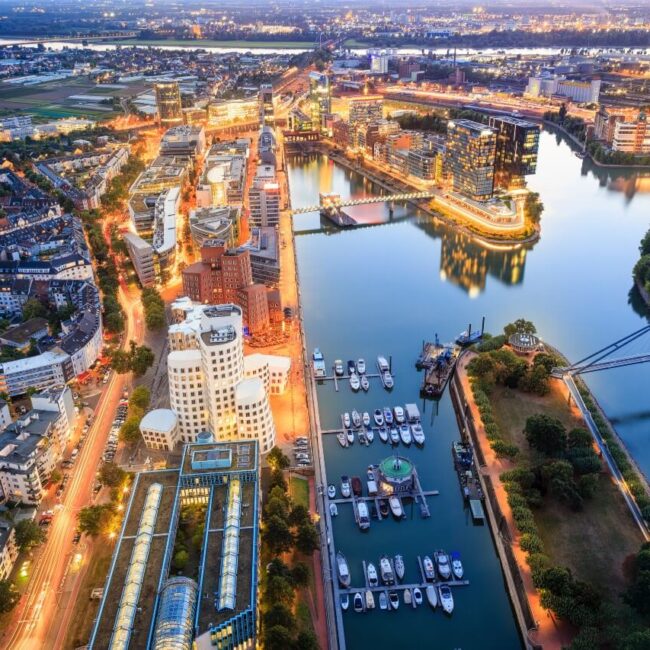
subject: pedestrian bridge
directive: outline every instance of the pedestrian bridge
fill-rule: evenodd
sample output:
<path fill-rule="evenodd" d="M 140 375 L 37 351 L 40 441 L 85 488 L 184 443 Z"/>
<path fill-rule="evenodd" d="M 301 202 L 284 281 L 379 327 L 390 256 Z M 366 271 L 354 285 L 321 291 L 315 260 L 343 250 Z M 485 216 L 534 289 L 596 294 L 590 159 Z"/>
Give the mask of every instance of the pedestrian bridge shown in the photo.
<path fill-rule="evenodd" d="M 431 191 L 423 191 L 419 192 L 414 192 L 365 197 L 357 199 L 327 201 L 326 203 L 317 205 L 298 208 L 292 210 L 292 215 L 302 214 L 319 211 L 324 208 L 338 208 L 385 202 L 405 201 L 432 198 L 436 195 Z"/>

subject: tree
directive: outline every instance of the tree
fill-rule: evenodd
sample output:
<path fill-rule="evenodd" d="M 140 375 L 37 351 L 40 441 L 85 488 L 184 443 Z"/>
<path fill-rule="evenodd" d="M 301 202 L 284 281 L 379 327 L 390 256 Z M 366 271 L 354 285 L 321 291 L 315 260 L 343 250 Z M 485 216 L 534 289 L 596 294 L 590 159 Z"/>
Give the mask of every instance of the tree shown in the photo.
<path fill-rule="evenodd" d="M 308 566 L 303 562 L 298 562 L 292 567 L 291 572 L 291 577 L 294 585 L 301 588 L 305 587 L 309 584 L 310 572 Z"/>
<path fill-rule="evenodd" d="M 556 456 L 561 454 L 565 450 L 567 437 L 565 428 L 560 421 L 545 414 L 535 414 L 527 419 L 524 431 L 527 440 L 530 446 L 538 450 L 548 456 Z"/>
<path fill-rule="evenodd" d="M 32 318 L 39 317 L 45 318 L 48 314 L 48 310 L 41 301 L 35 298 L 29 298 L 24 304 L 22 308 L 23 321 L 26 321 Z"/>
<path fill-rule="evenodd" d="M 601 647 L 600 638 L 600 633 L 597 627 L 588 626 L 581 629 L 572 642 L 568 650 L 592 650 L 595 648 Z"/>
<path fill-rule="evenodd" d="M 134 406 L 144 411 L 146 410 L 150 403 L 150 390 L 145 386 L 141 385 L 134 388 L 129 399 L 129 408 Z"/>
<path fill-rule="evenodd" d="M 189 559 L 189 555 L 186 550 L 180 549 L 174 556 L 173 561 L 174 565 L 177 570 L 183 570 L 186 566 Z"/>
<path fill-rule="evenodd" d="M 78 514 L 78 528 L 81 532 L 94 536 L 109 532 L 114 519 L 114 509 L 112 504 L 103 504 L 99 505 L 89 506 L 81 509 Z"/>
<path fill-rule="evenodd" d="M 594 496 L 598 487 L 598 476 L 592 472 L 579 477 L 577 485 L 578 491 L 583 498 L 588 499 Z"/>
<path fill-rule="evenodd" d="M 130 362 L 130 356 L 128 352 L 120 349 L 117 349 L 110 353 L 111 362 L 111 366 L 116 373 L 120 374 L 124 374 L 130 371 L 131 367 Z"/>
<path fill-rule="evenodd" d="M 283 500 L 274 498 L 268 500 L 264 508 L 264 515 L 267 519 L 273 516 L 277 516 L 286 521 L 288 516 L 288 508 L 286 502 Z"/>
<path fill-rule="evenodd" d="M 45 539 L 45 534 L 42 528 L 35 522 L 33 520 L 23 519 L 16 524 L 15 531 L 16 544 L 22 552 L 28 551 L 29 549 L 42 543 Z"/>
<path fill-rule="evenodd" d="M 276 626 L 281 626 L 291 631 L 295 629 L 296 621 L 292 611 L 282 602 L 276 602 L 265 612 L 263 613 L 262 618 L 263 629 L 270 629 Z"/>
<path fill-rule="evenodd" d="M 568 113 L 567 107 L 565 103 L 561 103 L 563 104 L 561 105 L 558 113 L 558 117 L 559 123 L 563 123 L 565 120 L 567 116 L 567 111 Z"/>
<path fill-rule="evenodd" d="M 311 518 L 308 509 L 304 505 L 300 504 L 294 504 L 289 515 L 288 519 L 288 523 L 292 526 L 299 526 L 305 523 L 311 522 Z"/>
<path fill-rule="evenodd" d="M 593 443 L 593 438 L 591 434 L 587 429 L 581 427 L 577 427 L 571 430 L 570 430 L 567 436 L 568 444 L 568 448 L 579 448 L 586 447 L 591 448 Z"/>
<path fill-rule="evenodd" d="M 288 551 L 292 547 L 293 538 L 287 522 L 279 516 L 275 515 L 268 518 L 264 525 L 262 537 L 272 554 L 277 554 Z"/>
<path fill-rule="evenodd" d="M 288 580 L 281 576 L 271 576 L 267 579 L 265 594 L 267 602 L 281 602 L 289 606 L 291 606 L 294 600 L 295 594 L 293 584 Z"/>
<path fill-rule="evenodd" d="M 467 370 L 470 376 L 476 377 L 482 379 L 494 380 L 494 375 L 496 368 L 495 360 L 488 354 L 479 354 L 470 361 L 467 367 Z"/>
<path fill-rule="evenodd" d="M 315 526 L 309 522 L 305 522 L 298 527 L 296 535 L 295 543 L 297 550 L 306 555 L 312 555 L 314 551 L 318 549 L 319 545 L 319 536 Z"/>
<path fill-rule="evenodd" d="M 288 486 L 282 470 L 280 469 L 276 469 L 271 472 L 270 485 L 272 487 L 280 487 L 285 493 L 288 487 Z"/>
<path fill-rule="evenodd" d="M 57 469 L 55 469 L 51 472 L 50 477 L 50 479 L 51 483 L 55 484 L 60 483 L 63 477 L 61 471 Z"/>
<path fill-rule="evenodd" d="M 264 634 L 264 645 L 265 650 L 286 650 L 293 647 L 293 639 L 290 631 L 287 628 L 277 625 L 266 630 Z"/>
<path fill-rule="evenodd" d="M 267 456 L 267 461 L 270 467 L 274 470 L 278 468 L 283 470 L 286 469 L 290 466 L 290 459 L 282 451 L 278 446 L 274 446 L 269 452 Z"/>
<path fill-rule="evenodd" d="M 138 346 L 133 342 L 131 342 L 131 358 L 130 363 L 132 372 L 136 377 L 144 375 L 148 368 L 152 366 L 155 359 L 155 356 L 152 350 L 146 346 Z"/>
<path fill-rule="evenodd" d="M 127 444 L 132 446 L 138 443 L 141 438 L 140 428 L 139 427 L 141 418 L 137 416 L 129 416 L 120 428 L 119 435 L 119 439 Z"/>
<path fill-rule="evenodd" d="M 20 594 L 14 584 L 7 580 L 0 580 L 0 613 L 7 613 L 13 610 L 20 599 Z"/>
<path fill-rule="evenodd" d="M 110 487 L 120 487 L 125 481 L 128 474 L 113 462 L 104 462 L 100 469 L 99 479 L 103 485 Z"/>

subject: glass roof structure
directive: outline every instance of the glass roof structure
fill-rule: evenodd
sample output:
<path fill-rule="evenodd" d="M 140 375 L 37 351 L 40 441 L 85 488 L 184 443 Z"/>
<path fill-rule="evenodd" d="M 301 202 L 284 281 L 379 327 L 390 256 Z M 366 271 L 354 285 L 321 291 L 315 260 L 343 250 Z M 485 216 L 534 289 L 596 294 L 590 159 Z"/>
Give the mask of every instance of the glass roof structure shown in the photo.
<path fill-rule="evenodd" d="M 159 483 L 154 483 L 148 489 L 136 536 L 115 622 L 114 630 L 109 646 L 110 650 L 126 650 L 129 646 L 131 634 L 147 564 L 148 557 L 163 490 L 163 486 Z"/>
<path fill-rule="evenodd" d="M 224 528 L 224 535 L 222 551 L 222 564 L 219 587 L 218 610 L 229 609 L 235 610 L 237 574 L 237 566 L 239 551 L 240 522 L 241 514 L 241 498 L 242 490 L 239 478 L 233 478 L 230 482 L 229 486 L 227 510 Z"/>
<path fill-rule="evenodd" d="M 168 579 L 162 588 L 153 644 L 153 650 L 191 650 L 193 637 L 193 621 L 196 609 L 198 587 L 195 581 L 186 577 L 174 577 Z"/>

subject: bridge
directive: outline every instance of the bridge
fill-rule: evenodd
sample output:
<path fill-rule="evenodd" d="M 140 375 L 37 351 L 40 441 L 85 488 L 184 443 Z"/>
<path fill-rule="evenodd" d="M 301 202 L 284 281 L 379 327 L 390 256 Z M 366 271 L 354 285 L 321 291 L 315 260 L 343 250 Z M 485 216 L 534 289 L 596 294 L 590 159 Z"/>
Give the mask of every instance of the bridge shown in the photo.
<path fill-rule="evenodd" d="M 647 524 L 635 499 L 631 493 L 626 481 L 612 455 L 606 440 L 602 436 L 601 432 L 584 400 L 575 380 L 575 376 L 593 372 L 650 362 L 650 354 L 643 352 L 613 359 L 606 359 L 613 353 L 638 340 L 650 331 L 650 325 L 641 328 L 627 335 L 591 354 L 570 366 L 554 368 L 551 374 L 563 380 L 569 392 L 570 397 L 579 409 L 587 426 L 591 433 L 627 506 L 646 541 L 650 541 L 650 533 Z"/>
<path fill-rule="evenodd" d="M 420 192 L 415 192 L 364 197 L 359 199 L 339 200 L 329 201 L 318 205 L 299 208 L 292 210 L 292 215 L 302 214 L 319 211 L 324 208 L 338 208 L 385 202 L 404 201 L 432 198 L 437 194 L 431 191 L 422 191 Z"/>

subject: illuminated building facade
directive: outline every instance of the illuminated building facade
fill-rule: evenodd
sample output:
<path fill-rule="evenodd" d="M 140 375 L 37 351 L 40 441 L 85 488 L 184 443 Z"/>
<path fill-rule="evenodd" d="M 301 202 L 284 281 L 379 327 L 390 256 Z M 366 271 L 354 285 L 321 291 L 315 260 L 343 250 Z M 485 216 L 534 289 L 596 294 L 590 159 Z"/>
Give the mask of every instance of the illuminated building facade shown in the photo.
<path fill-rule="evenodd" d="M 349 122 L 351 126 L 356 126 L 360 124 L 366 124 L 383 119 L 383 98 L 380 96 L 361 96 L 359 97 L 354 97 L 349 100 Z"/>
<path fill-rule="evenodd" d="M 483 201 L 492 197 L 494 186 L 496 147 L 497 134 L 495 130 L 484 125 L 470 120 L 457 120 L 448 122 L 447 155 L 446 161 L 448 171 L 452 180 L 453 190 L 474 200 Z"/>
<path fill-rule="evenodd" d="M 259 108 L 260 124 L 263 126 L 274 126 L 275 119 L 274 117 L 273 94 L 273 88 L 271 84 L 261 84 L 259 91 Z"/>
<path fill-rule="evenodd" d="M 491 116 L 489 124 L 497 133 L 495 161 L 495 186 L 505 189 L 524 187 L 525 182 L 525 176 L 535 174 L 537 165 L 540 130 L 538 125 L 511 116 Z"/>
<path fill-rule="evenodd" d="M 326 129 L 326 116 L 331 113 L 331 90 L 329 78 L 326 74 L 312 71 L 309 75 L 309 98 L 310 112 L 313 128 L 323 133 Z"/>
<path fill-rule="evenodd" d="M 257 99 L 237 99 L 233 100 L 223 100 L 209 104 L 208 109 L 208 121 L 209 125 L 216 128 L 233 126 L 257 121 L 259 116 L 259 104 Z"/>
<path fill-rule="evenodd" d="M 180 91 L 178 82 L 173 81 L 157 82 L 154 88 L 155 89 L 156 103 L 158 114 L 158 119 L 161 126 L 167 128 L 183 124 L 183 115 Z"/>

